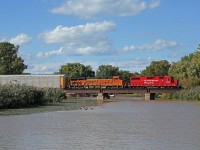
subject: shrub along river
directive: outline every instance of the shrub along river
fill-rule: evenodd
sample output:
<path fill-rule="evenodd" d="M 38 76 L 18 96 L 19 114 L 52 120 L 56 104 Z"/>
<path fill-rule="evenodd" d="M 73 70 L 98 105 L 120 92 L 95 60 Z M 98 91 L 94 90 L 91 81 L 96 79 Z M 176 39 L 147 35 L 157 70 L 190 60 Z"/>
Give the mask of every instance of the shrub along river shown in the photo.
<path fill-rule="evenodd" d="M 70 102 L 75 104 L 71 111 L 66 111 L 66 106 L 62 109 L 58 106 L 56 112 L 55 109 L 41 113 L 34 113 L 23 115 L 4 115 L 0 116 L 0 149 L 27 150 L 27 149 L 34 150 L 73 150 L 77 149 L 86 150 L 191 150 L 200 150 L 200 105 L 194 102 L 170 101 L 145 101 L 140 98 L 123 97 L 113 98 L 118 101 L 106 103 L 100 103 L 94 100 L 87 104 L 86 101 L 79 102 L 77 101 Z"/>

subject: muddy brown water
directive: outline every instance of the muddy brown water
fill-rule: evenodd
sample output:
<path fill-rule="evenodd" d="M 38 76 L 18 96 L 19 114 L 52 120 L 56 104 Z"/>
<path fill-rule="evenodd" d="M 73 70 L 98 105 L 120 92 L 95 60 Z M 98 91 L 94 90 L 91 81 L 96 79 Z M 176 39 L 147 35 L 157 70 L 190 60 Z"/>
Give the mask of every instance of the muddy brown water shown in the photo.
<path fill-rule="evenodd" d="M 192 102 L 162 101 L 145 101 L 138 98 L 114 98 L 120 100 L 120 101 L 102 104 L 96 107 L 90 107 L 77 110 L 48 112 L 25 115 L 20 115 L 0 116 L 0 149 L 4 150 L 74 150 L 78 149 L 85 150 L 200 150 L 200 105 L 196 103 Z"/>

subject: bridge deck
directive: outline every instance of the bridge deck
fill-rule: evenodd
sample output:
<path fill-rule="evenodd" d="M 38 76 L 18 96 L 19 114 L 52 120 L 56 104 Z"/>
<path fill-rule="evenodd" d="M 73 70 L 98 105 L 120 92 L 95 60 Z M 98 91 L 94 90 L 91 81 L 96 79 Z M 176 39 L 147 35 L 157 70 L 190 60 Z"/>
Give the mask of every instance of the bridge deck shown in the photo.
<path fill-rule="evenodd" d="M 147 93 L 169 93 L 176 92 L 181 90 L 181 88 L 124 88 L 108 89 L 88 89 L 83 88 L 79 89 L 66 89 L 65 92 L 68 93 L 84 93 L 84 94 L 88 93 L 92 94 L 97 93 L 110 93 L 123 94 L 127 94 L 138 93 L 142 94 Z"/>

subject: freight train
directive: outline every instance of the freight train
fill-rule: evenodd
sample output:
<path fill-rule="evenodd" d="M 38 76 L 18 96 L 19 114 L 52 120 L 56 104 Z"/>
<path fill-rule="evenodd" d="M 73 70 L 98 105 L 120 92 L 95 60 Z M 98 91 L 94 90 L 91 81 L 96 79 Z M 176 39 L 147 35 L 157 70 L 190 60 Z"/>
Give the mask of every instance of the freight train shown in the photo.
<path fill-rule="evenodd" d="M 179 87 L 179 81 L 172 78 L 174 77 L 170 76 L 132 76 L 130 77 L 130 81 L 131 82 L 127 83 L 118 76 L 113 76 L 113 78 L 111 79 L 88 79 L 84 77 L 80 78 L 74 78 L 68 79 L 66 75 L 62 74 L 60 75 L 0 75 L 0 85 L 3 84 L 15 83 L 31 85 L 32 86 L 43 88 L 45 87 L 50 88 L 59 88 L 63 89 L 72 88 L 146 88 L 153 87 L 158 88 L 175 87 Z"/>
<path fill-rule="evenodd" d="M 174 87 L 178 87 L 179 85 L 179 81 L 172 78 L 174 77 L 170 76 L 132 76 L 130 77 L 130 81 L 129 83 L 125 83 L 119 76 L 113 76 L 113 78 L 111 79 L 95 79 L 77 78 L 72 78 L 69 83 L 69 87 L 72 88 L 98 88 L 96 87 L 103 88 L 147 88 L 152 87 L 159 88 Z"/>

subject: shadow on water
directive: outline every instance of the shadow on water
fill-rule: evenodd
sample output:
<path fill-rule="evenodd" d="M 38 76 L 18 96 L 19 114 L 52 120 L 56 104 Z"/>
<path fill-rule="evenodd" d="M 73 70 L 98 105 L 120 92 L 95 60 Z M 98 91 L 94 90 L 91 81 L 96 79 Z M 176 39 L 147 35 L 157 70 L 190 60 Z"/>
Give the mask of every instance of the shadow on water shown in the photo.
<path fill-rule="evenodd" d="M 111 97 L 111 100 L 115 100 L 124 101 L 135 101 L 133 100 L 137 101 L 140 100 L 144 100 L 144 97 L 125 97 L 121 96 L 117 96 L 115 97 Z"/>

